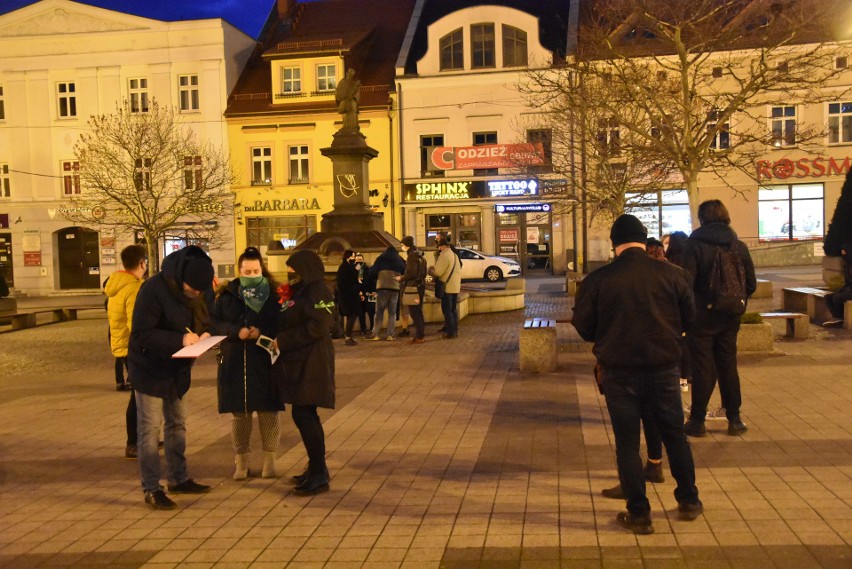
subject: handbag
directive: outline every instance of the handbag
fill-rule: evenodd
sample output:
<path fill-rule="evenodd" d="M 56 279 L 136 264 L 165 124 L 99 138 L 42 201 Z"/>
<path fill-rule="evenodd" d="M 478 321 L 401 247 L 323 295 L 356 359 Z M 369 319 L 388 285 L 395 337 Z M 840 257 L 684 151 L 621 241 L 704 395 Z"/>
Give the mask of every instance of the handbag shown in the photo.
<path fill-rule="evenodd" d="M 417 288 L 418 287 L 407 287 L 402 296 L 402 304 L 406 306 L 419 305 L 421 302 L 421 297 Z"/>

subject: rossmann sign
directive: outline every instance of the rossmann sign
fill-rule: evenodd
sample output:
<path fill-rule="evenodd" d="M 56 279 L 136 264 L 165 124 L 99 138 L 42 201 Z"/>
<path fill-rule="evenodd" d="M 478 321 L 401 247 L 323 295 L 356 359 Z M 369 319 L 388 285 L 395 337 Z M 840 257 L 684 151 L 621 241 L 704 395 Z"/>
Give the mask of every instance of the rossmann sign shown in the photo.
<path fill-rule="evenodd" d="M 543 147 L 541 143 L 525 143 L 521 144 L 499 144 L 462 147 L 434 147 L 430 155 L 429 170 L 435 171 L 499 168 L 507 168 L 523 166 L 532 166 L 545 164 Z"/>
<path fill-rule="evenodd" d="M 815 157 L 805 157 L 793 160 L 785 158 L 773 162 L 765 160 L 756 161 L 758 180 L 784 180 L 792 178 L 804 178 L 809 177 L 818 178 L 826 176 L 842 176 L 849 172 L 852 164 L 852 157 L 839 158 L 819 156 Z"/>

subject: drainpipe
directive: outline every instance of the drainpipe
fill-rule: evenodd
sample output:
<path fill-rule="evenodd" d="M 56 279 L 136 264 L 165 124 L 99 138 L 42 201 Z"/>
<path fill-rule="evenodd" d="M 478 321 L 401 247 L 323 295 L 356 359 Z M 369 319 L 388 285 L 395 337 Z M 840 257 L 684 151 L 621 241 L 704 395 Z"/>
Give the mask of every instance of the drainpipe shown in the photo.
<path fill-rule="evenodd" d="M 389 175 L 390 183 L 390 205 L 392 234 L 396 234 L 395 213 L 395 181 L 394 176 L 395 172 L 394 167 L 394 141 L 393 136 L 394 132 L 393 127 L 393 100 L 389 99 L 387 115 L 389 120 L 389 138 L 390 160 L 390 171 Z"/>
<path fill-rule="evenodd" d="M 396 84 L 397 96 L 397 107 L 399 116 L 399 120 L 397 124 L 400 140 L 399 150 L 400 164 L 400 182 L 401 192 L 404 191 L 404 182 L 405 178 L 404 169 L 404 157 L 403 118 L 403 102 L 402 85 L 398 81 Z M 401 223 L 401 229 L 404 234 L 410 234 L 416 237 L 416 226 L 406 233 L 405 223 L 406 221 L 404 211 Z"/>

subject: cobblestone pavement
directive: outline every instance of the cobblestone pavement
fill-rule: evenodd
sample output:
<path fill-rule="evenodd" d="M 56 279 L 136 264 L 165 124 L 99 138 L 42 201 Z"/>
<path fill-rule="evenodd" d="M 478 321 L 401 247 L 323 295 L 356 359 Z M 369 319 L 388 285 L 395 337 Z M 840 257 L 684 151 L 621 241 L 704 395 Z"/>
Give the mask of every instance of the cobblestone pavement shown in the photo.
<path fill-rule="evenodd" d="M 362 342 L 350 348 L 337 341 L 339 407 L 324 413 L 332 491 L 309 499 L 290 495 L 289 476 L 302 470 L 306 456 L 288 414 L 282 416 L 282 441 L 277 466 L 282 478 L 233 481 L 229 418 L 216 413 L 215 364 L 210 356 L 199 361 L 188 397 L 188 458 L 191 475 L 215 487 L 207 496 L 175 496 L 179 510 L 156 512 L 143 505 L 136 462 L 123 459 L 125 393 L 114 392 L 103 311 L 81 311 L 79 320 L 0 335 L 0 567 L 209 567 L 602 568 L 852 568 L 852 429 L 848 418 L 852 395 L 849 359 L 852 332 L 822 329 L 807 341 L 777 339 L 775 354 L 740 356 L 745 419 L 751 430 L 742 437 L 726 437 L 724 421 L 709 423 L 710 437 L 693 441 L 698 483 L 707 512 L 695 522 L 677 521 L 672 479 L 648 487 L 656 534 L 634 537 L 613 522 L 623 503 L 602 498 L 599 491 L 616 481 L 613 443 L 607 413 L 591 379 L 592 355 L 569 324 L 558 324 L 559 370 L 553 374 L 529 375 L 518 373 L 517 333 L 526 314 L 568 319 L 571 305 L 555 278 L 532 285 L 525 311 L 471 316 L 462 321 L 458 340 L 440 340 L 432 324 L 425 344 Z M 778 286 L 814 278 L 808 271 L 776 274 Z M 751 304 L 760 311 L 781 304 L 777 298 Z"/>

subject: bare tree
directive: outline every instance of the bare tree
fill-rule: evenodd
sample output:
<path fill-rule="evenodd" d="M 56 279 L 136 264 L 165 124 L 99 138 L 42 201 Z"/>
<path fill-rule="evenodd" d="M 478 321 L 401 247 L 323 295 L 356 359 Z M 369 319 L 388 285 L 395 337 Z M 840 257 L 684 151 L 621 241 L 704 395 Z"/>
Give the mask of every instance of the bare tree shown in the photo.
<path fill-rule="evenodd" d="M 732 167 L 757 180 L 756 158 L 766 153 L 768 145 L 804 147 L 825 135 L 824 125 L 807 125 L 797 119 L 795 132 L 773 132 L 768 108 L 816 104 L 844 96 L 834 80 L 844 71 L 834 62 L 849 53 L 849 44 L 841 41 L 849 31 L 831 28 L 848 4 L 839 0 L 598 0 L 582 4 L 577 55 L 560 68 L 529 72 L 527 90 L 558 111 L 552 120 L 565 122 L 583 114 L 605 117 L 619 130 L 621 151 L 628 156 L 640 157 L 648 164 L 672 165 L 688 193 L 692 218 L 695 225 L 700 197 L 699 176 L 713 174 L 724 183 Z"/>
<path fill-rule="evenodd" d="M 71 199 L 72 205 L 64 215 L 70 220 L 92 227 L 112 230 L 117 235 L 125 233 L 141 233 L 146 242 L 152 271 L 159 270 L 159 242 L 170 229 L 185 231 L 193 238 L 213 243 L 226 237 L 222 232 L 233 212 L 233 196 L 229 187 L 234 179 L 225 151 L 205 142 L 200 142 L 175 109 L 163 107 L 152 100 L 147 112 L 136 112 L 126 103 L 117 105 L 115 113 L 92 116 L 88 122 L 89 130 L 80 137 L 74 148 L 74 154 L 79 163 L 82 192 Z"/>

